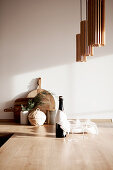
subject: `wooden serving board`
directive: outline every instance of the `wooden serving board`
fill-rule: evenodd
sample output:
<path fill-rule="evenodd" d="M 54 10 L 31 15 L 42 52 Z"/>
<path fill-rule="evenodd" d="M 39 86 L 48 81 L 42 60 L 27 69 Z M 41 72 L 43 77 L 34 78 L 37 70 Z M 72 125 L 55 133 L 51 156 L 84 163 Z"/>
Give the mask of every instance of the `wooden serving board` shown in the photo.
<path fill-rule="evenodd" d="M 50 94 L 45 95 L 45 97 L 42 102 L 45 104 L 38 106 L 39 109 L 45 113 L 48 111 L 46 110 L 54 110 L 55 108 L 55 101 L 53 96 L 49 93 Z M 30 92 L 27 96 L 27 98 L 34 98 L 38 93 L 46 91 L 44 92 L 49 92 L 47 90 L 41 89 L 41 78 L 38 78 L 37 85 L 38 83 L 37 89 Z"/>
<path fill-rule="evenodd" d="M 38 78 L 38 85 L 37 89 L 32 91 L 28 94 L 26 98 L 22 98 L 16 99 L 14 104 L 14 108 L 10 107 L 11 108 L 4 109 L 4 112 L 14 112 L 14 117 L 15 121 L 19 123 L 20 121 L 20 117 L 21 105 L 22 105 L 26 106 L 28 102 L 28 101 L 30 98 L 34 98 L 37 94 L 43 91 L 44 93 L 44 91 L 47 92 L 46 90 L 42 89 L 41 88 L 41 78 Z M 55 108 L 55 101 L 53 96 L 49 93 L 50 94 L 45 95 L 45 97 L 42 101 L 42 103 L 43 103 L 45 104 L 41 105 L 37 107 L 46 114 L 47 112 L 47 110 L 54 110 Z"/>

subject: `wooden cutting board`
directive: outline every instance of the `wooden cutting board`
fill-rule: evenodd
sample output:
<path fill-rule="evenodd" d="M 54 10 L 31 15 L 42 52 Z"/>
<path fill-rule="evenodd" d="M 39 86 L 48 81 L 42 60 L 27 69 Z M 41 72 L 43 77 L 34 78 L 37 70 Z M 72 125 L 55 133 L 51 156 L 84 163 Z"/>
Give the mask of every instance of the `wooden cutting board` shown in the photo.
<path fill-rule="evenodd" d="M 27 96 L 27 98 L 34 98 L 38 93 L 43 92 L 45 92 L 43 91 L 50 93 L 46 95 L 45 96 L 45 97 L 42 102 L 45 104 L 38 106 L 39 109 L 45 113 L 48 111 L 46 110 L 54 110 L 55 108 L 55 102 L 54 97 L 50 94 L 51 93 L 46 90 L 42 89 L 41 88 L 41 78 L 38 78 L 37 82 L 37 86 L 38 85 L 36 90 L 31 91 Z"/>
<path fill-rule="evenodd" d="M 38 78 L 38 82 L 37 82 L 38 84 L 37 89 L 32 91 L 28 94 L 26 98 L 22 98 L 16 99 L 14 104 L 14 108 L 10 107 L 11 108 L 4 109 L 4 112 L 14 112 L 14 118 L 16 122 L 20 122 L 20 117 L 21 105 L 22 105 L 26 106 L 28 102 L 28 101 L 30 98 L 34 98 L 37 94 L 43 91 L 47 92 L 49 92 L 43 89 L 41 89 L 41 78 Z M 55 110 L 55 101 L 53 96 L 49 93 L 50 94 L 45 95 L 45 97 L 42 102 L 45 104 L 38 106 L 38 108 L 46 114 L 48 110 Z"/>

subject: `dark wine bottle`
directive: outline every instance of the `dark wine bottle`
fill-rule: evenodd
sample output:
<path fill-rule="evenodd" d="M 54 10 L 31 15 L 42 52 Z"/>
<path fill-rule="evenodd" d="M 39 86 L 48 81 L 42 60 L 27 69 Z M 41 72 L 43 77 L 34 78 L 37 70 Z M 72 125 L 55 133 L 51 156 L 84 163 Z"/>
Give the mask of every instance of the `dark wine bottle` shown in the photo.
<path fill-rule="evenodd" d="M 63 129 L 62 129 L 58 123 L 56 123 L 56 138 L 62 138 L 66 137 L 66 134 Z M 63 105 L 63 97 L 61 96 L 59 96 L 59 108 L 57 114 L 59 114 L 59 110 L 63 111 L 64 110 Z M 59 115 L 56 116 L 61 117 Z"/>

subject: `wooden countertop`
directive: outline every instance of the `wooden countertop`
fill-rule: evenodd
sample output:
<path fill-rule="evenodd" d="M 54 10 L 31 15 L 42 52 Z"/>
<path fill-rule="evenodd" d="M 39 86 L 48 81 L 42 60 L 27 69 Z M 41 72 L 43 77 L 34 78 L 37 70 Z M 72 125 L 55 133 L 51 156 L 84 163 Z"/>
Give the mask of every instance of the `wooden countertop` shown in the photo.
<path fill-rule="evenodd" d="M 113 124 L 100 125 L 99 130 L 99 135 L 84 134 L 85 136 L 78 134 L 71 135 L 66 137 L 66 139 L 59 139 L 55 138 L 55 127 L 51 125 L 46 125 L 38 127 L 30 126 L 25 126 L 16 124 L 0 123 L 0 133 L 15 133 L 0 149 L 0 170 L 57 170 L 113 170 Z M 73 141 L 68 140 L 73 138 Z"/>

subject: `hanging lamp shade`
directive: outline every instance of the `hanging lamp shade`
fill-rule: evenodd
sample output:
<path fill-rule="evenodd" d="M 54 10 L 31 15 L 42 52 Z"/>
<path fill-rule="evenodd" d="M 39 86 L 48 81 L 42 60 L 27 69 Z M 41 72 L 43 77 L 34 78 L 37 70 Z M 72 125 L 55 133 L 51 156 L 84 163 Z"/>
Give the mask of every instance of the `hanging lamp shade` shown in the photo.
<path fill-rule="evenodd" d="M 101 19 L 102 17 L 101 22 L 101 43 L 103 47 L 105 44 L 105 0 L 102 0 L 101 3 L 101 10 L 102 8 L 101 15 Z"/>
<path fill-rule="evenodd" d="M 94 52 L 93 47 L 92 45 L 88 46 L 88 9 L 87 11 L 88 7 L 87 9 L 88 4 L 87 0 L 80 0 L 80 14 L 81 18 L 80 27 L 80 34 L 77 34 L 76 39 L 76 44 L 77 42 L 76 49 L 76 61 L 82 62 L 86 62 L 87 60 L 87 56 L 92 56 Z M 86 9 L 85 10 L 83 9 L 85 5 Z M 77 49 L 78 47 L 79 45 L 79 49 Z"/>
<path fill-rule="evenodd" d="M 80 42 L 80 34 L 76 34 L 76 61 L 79 62 L 81 61 L 81 55 Z"/>
<path fill-rule="evenodd" d="M 105 44 L 105 0 L 88 0 L 88 45 L 93 45 L 91 46 L 97 47 L 104 46 Z"/>
<path fill-rule="evenodd" d="M 100 47 L 105 45 L 105 0 L 80 0 L 80 14 L 81 18 L 80 25 L 80 34 L 77 34 L 76 37 L 76 61 L 82 62 L 87 60 L 87 56 L 93 56 L 94 52 L 94 47 Z M 85 7 L 85 10 L 82 9 Z"/>
<path fill-rule="evenodd" d="M 81 34 L 76 34 L 76 61 L 79 62 L 85 62 L 87 60 L 86 56 L 82 54 L 81 46 L 82 48 L 81 41 Z"/>
<path fill-rule="evenodd" d="M 94 51 L 92 45 L 89 45 L 88 47 L 88 21 L 86 20 L 84 20 L 80 22 L 80 28 L 81 42 L 81 54 L 83 57 L 85 62 L 87 60 L 87 56 L 93 56 Z"/>

